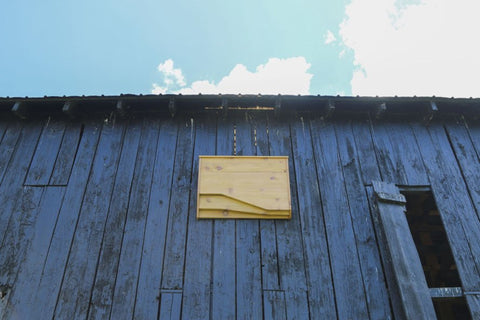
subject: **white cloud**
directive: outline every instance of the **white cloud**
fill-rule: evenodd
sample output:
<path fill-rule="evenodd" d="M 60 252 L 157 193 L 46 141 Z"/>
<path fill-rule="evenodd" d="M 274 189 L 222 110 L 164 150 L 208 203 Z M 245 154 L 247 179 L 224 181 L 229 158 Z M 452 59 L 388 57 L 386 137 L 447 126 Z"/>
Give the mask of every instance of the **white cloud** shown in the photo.
<path fill-rule="evenodd" d="M 195 81 L 188 87 L 184 85 L 178 90 L 169 90 L 169 84 L 165 83 L 165 87 L 162 87 L 157 84 L 153 85 L 152 93 L 164 93 L 167 91 L 174 93 L 191 94 L 216 94 L 220 93 L 227 94 L 236 94 L 240 93 L 245 94 L 255 94 L 259 93 L 266 94 L 309 94 L 310 82 L 313 75 L 307 72 L 311 65 L 306 60 L 304 57 L 294 57 L 285 59 L 271 58 L 266 62 L 268 63 L 257 66 L 254 72 L 249 71 L 244 65 L 238 64 L 232 69 L 228 75 L 224 77 L 217 83 L 206 80 Z"/>
<path fill-rule="evenodd" d="M 179 86 L 185 86 L 186 84 L 181 69 L 175 69 L 174 67 L 174 63 L 172 59 L 168 59 L 164 62 L 159 64 L 157 68 L 163 75 L 165 84 L 168 86 L 174 83 L 174 82 Z"/>
<path fill-rule="evenodd" d="M 167 93 L 168 88 L 166 87 L 162 87 L 156 83 L 153 83 L 153 87 L 151 91 L 151 93 L 156 94 L 163 94 Z"/>
<path fill-rule="evenodd" d="M 476 34 L 480 28 L 480 20 L 477 16 L 480 11 L 480 0 L 423 0 L 416 4 L 399 5 L 395 0 L 353 0 L 346 8 L 346 17 L 340 26 L 340 36 L 345 46 L 353 50 L 356 69 L 351 80 L 352 93 L 362 95 L 412 95 L 463 96 L 480 96 L 480 86 L 477 79 L 480 72 L 480 46 Z"/>
<path fill-rule="evenodd" d="M 336 39 L 336 38 L 333 33 L 329 30 L 328 30 L 324 38 L 325 38 L 324 42 L 325 44 L 329 44 L 337 40 Z"/>

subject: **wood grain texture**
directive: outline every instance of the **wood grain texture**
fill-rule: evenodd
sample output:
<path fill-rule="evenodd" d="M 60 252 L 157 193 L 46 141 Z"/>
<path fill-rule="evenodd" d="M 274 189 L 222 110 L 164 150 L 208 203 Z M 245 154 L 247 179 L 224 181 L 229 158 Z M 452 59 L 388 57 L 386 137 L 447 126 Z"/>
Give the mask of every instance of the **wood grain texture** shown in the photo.
<path fill-rule="evenodd" d="M 160 123 L 159 135 L 152 180 L 145 230 L 140 270 L 135 301 L 134 318 L 143 319 L 151 319 L 155 318 L 158 312 L 159 303 L 158 298 L 162 272 L 162 265 L 165 249 L 165 243 L 168 215 L 168 210 L 171 200 L 171 191 L 174 162 L 176 151 L 176 143 L 178 131 L 178 123 L 174 122 L 169 119 L 162 119 Z"/>
<path fill-rule="evenodd" d="M 372 138 L 371 125 L 371 121 L 368 119 L 361 119 L 357 121 L 352 121 L 352 131 L 354 136 L 355 144 L 358 153 L 359 161 L 359 166 L 361 171 L 363 183 L 366 184 L 371 184 L 371 182 L 375 180 L 378 181 L 382 180 L 381 178 L 374 145 Z"/>
<path fill-rule="evenodd" d="M 236 224 L 236 317 L 242 319 L 258 319 L 262 317 L 262 293 L 260 237 L 259 220 L 238 220 Z M 244 155 L 245 156 L 256 155 L 256 150 L 254 134 L 254 129 L 251 122 L 251 114 L 245 113 L 236 120 L 236 135 L 237 155 Z"/>
<path fill-rule="evenodd" d="M 92 285 L 94 281 L 105 223 L 109 206 L 118 165 L 124 132 L 124 125 L 117 123 L 113 125 L 105 123 L 102 130 L 86 190 L 75 232 L 72 245 L 69 253 L 57 304 L 55 310 L 55 318 L 86 318 L 88 311 Z"/>
<path fill-rule="evenodd" d="M 405 214 L 405 205 L 382 201 L 382 198 L 377 198 L 377 203 L 380 226 L 385 237 L 386 241 L 387 251 L 388 255 L 393 267 L 393 274 L 398 286 L 399 291 L 394 293 L 395 294 L 393 303 L 399 303 L 404 311 L 404 315 L 406 319 L 435 319 L 435 312 L 428 288 L 420 259 L 411 234 Z M 381 193 L 395 194 L 399 194 L 399 190 L 395 185 L 382 182 L 373 182 L 373 190 L 377 195 Z M 401 315 L 396 315 L 396 317 L 401 317 Z"/>
<path fill-rule="evenodd" d="M 201 116 L 195 118 L 196 125 L 195 144 L 193 169 L 191 185 L 190 200 L 190 205 L 188 211 L 188 230 L 185 263 L 185 270 L 183 286 L 183 295 L 182 316 L 186 319 L 208 319 L 210 316 L 210 304 L 212 284 L 211 286 L 212 262 L 213 220 L 196 220 L 197 204 L 197 194 L 196 190 L 198 182 L 199 156 L 215 154 L 216 130 L 216 118 Z"/>
<path fill-rule="evenodd" d="M 290 132 L 292 140 L 294 164 L 296 177 L 299 212 L 301 221 L 303 242 L 305 253 L 306 275 L 309 300 L 309 307 L 310 317 L 315 318 L 336 318 L 336 313 L 335 300 L 332 277 L 330 255 L 323 210 L 315 165 L 315 159 L 313 154 L 309 123 L 302 116 L 291 123 L 291 128 Z"/>
<path fill-rule="evenodd" d="M 44 126 L 38 143 L 36 147 L 35 154 L 30 165 L 25 182 L 26 185 L 48 185 L 57 157 L 64 134 L 65 128 L 65 122 L 61 120 L 50 120 L 50 117 Z"/>
<path fill-rule="evenodd" d="M 262 289 L 280 289 L 278 265 L 278 257 L 276 223 L 274 220 L 260 220 L 260 227 L 261 258 L 262 278 Z M 269 129 L 266 112 L 259 114 L 254 114 L 250 121 L 254 129 L 254 134 L 256 134 L 256 154 L 259 156 L 265 156 L 270 155 L 269 140 Z M 288 187 L 290 188 L 290 183 Z"/>
<path fill-rule="evenodd" d="M 49 185 L 67 185 L 79 146 L 79 142 L 83 133 L 83 129 L 84 125 L 79 122 L 68 122 L 66 125 L 63 137 L 61 144 L 55 163 L 52 174 L 50 178 Z"/>
<path fill-rule="evenodd" d="M 118 167 L 118 172 L 115 178 L 114 186 L 104 230 L 100 253 L 91 296 L 88 314 L 88 318 L 95 319 L 105 319 L 109 317 L 111 309 L 114 291 L 115 282 L 122 244 L 123 234 L 129 201 L 133 177 L 140 137 L 142 130 L 142 121 L 132 121 L 127 125 L 119 162 Z"/>
<path fill-rule="evenodd" d="M 85 191 L 101 131 L 101 126 L 93 120 L 85 124 L 85 131 L 79 146 L 79 154 L 75 161 L 70 182 L 67 188 L 62 206 L 59 213 L 55 228 L 51 237 L 49 248 L 45 262 L 42 268 L 42 276 L 39 284 L 36 290 L 36 298 L 32 306 L 32 314 L 41 314 L 48 318 L 54 317 L 53 315 L 68 258 L 84 196 Z"/>
<path fill-rule="evenodd" d="M 390 307 L 388 294 L 383 270 L 376 237 L 372 220 L 369 211 L 368 201 L 362 180 L 360 165 L 366 159 L 362 159 L 357 150 L 353 132 L 350 121 L 346 122 L 335 122 L 335 129 L 338 145 L 338 150 L 344 178 L 345 186 L 353 228 L 355 236 L 366 299 L 370 318 L 375 319 L 387 319 L 392 317 Z"/>
<path fill-rule="evenodd" d="M 161 293 L 160 306 L 159 319 L 164 320 L 177 320 L 181 319 L 181 311 L 182 297 L 182 293 L 173 293 L 168 292 L 168 293 Z"/>
<path fill-rule="evenodd" d="M 236 301 L 236 262 L 235 258 L 236 250 L 236 232 L 235 228 L 237 220 L 215 220 L 213 228 L 213 259 L 212 263 L 213 267 L 212 274 L 212 311 L 211 309 L 212 318 L 225 319 L 236 319 L 236 304 L 232 302 Z M 234 127 L 232 119 L 220 117 L 217 122 L 216 151 L 217 155 L 233 155 Z"/>
<path fill-rule="evenodd" d="M 174 165 L 172 190 L 171 201 L 168 220 L 164 259 L 163 264 L 163 272 L 161 284 L 161 289 L 182 289 L 183 283 L 188 217 L 191 181 L 192 175 L 193 157 L 195 138 L 195 128 L 196 124 L 194 118 L 185 118 L 180 122 L 177 143 L 177 150 Z"/>
<path fill-rule="evenodd" d="M 116 279 L 111 312 L 110 317 L 114 319 L 120 318 L 124 315 L 134 313 L 137 290 L 144 238 L 146 220 L 150 195 L 153 174 L 155 154 L 157 150 L 159 135 L 159 119 L 144 119 L 143 127 L 137 154 L 129 204 L 126 218 L 119 263 L 117 273 L 122 275 Z"/>
<path fill-rule="evenodd" d="M 345 181 L 339 156 L 334 126 L 326 123 L 320 119 L 311 120 L 311 132 L 319 187 L 322 200 L 322 204 L 327 234 L 333 281 L 333 285 L 335 289 L 338 318 L 368 318 L 368 313 L 364 288 L 362 284 L 362 277 L 358 251 L 351 218 L 349 205 L 344 182 Z"/>
<path fill-rule="evenodd" d="M 53 233 L 65 192 L 66 187 L 52 187 L 45 190 L 42 197 L 31 232 L 31 241 L 29 242 L 24 261 L 20 267 L 11 292 L 7 298 L 8 300 L 6 304 L 8 306 L 5 310 L 4 319 L 28 319 L 37 317 L 32 307 L 36 298 L 36 290 L 31 290 L 38 287 L 42 274 L 42 270 L 49 248 L 51 235 Z"/>
<path fill-rule="evenodd" d="M 291 221 L 276 221 L 276 238 L 278 254 L 278 272 L 280 287 L 285 293 L 286 314 L 288 319 L 303 319 L 309 317 L 309 303 L 307 293 L 307 288 L 305 252 L 302 236 L 302 230 L 298 199 L 296 175 L 297 175 L 293 155 L 289 124 L 285 121 L 269 117 L 268 121 L 269 129 L 269 146 L 271 155 L 288 155 L 290 160 L 289 164 L 291 175 L 290 181 L 292 194 L 292 217 Z"/>
<path fill-rule="evenodd" d="M 365 115 L 345 120 L 340 116 L 324 120 L 311 115 L 286 117 L 262 110 L 230 110 L 228 116 L 211 111 L 170 118 L 157 114 L 132 116 L 114 123 L 92 116 L 76 120 L 38 120 L 0 120 L 0 291 L 0 319 L 46 317 L 104 319 L 131 318 L 156 319 L 241 319 L 260 318 L 283 319 L 352 318 L 391 319 L 394 314 L 404 318 L 407 313 L 400 302 L 408 300 L 398 294 L 412 279 L 397 280 L 398 267 L 386 245 L 395 237 L 385 235 L 371 183 L 376 179 L 410 185 L 431 185 L 453 252 L 472 317 L 479 315 L 480 263 L 479 176 L 480 126 L 475 122 L 434 121 L 428 126 L 416 123 L 376 121 L 372 126 Z M 196 220 L 199 155 L 232 155 L 236 152 L 237 156 L 288 156 L 292 220 Z M 236 164 L 225 170 L 244 170 Z"/>
<path fill-rule="evenodd" d="M 269 319 L 274 320 L 287 320 L 285 305 L 286 305 L 285 297 L 285 293 L 282 291 L 264 291 L 263 296 L 264 294 L 264 312 L 263 317 L 265 320 Z"/>
<path fill-rule="evenodd" d="M 435 200 L 443 222 L 464 289 L 468 291 L 474 291 L 480 289 L 480 246 L 480 222 L 476 214 L 464 180 L 460 171 L 443 125 L 435 123 L 427 127 L 417 124 L 412 124 L 422 155 L 428 171 Z"/>
<path fill-rule="evenodd" d="M 8 230 L 10 224 L 15 225 L 15 221 L 19 215 L 13 215 L 16 204 L 23 196 L 24 192 L 21 187 L 26 174 L 41 132 L 42 124 L 34 122 L 29 124 L 28 122 L 21 125 L 13 125 L 11 133 L 7 131 L 2 142 L 5 148 L 1 151 L 11 153 L 11 157 L 8 161 L 2 156 L 4 168 L 4 173 L 3 180 L 0 186 L 0 199 L 2 206 L 0 213 L 0 250 L 2 249 L 7 235 L 12 233 Z"/>

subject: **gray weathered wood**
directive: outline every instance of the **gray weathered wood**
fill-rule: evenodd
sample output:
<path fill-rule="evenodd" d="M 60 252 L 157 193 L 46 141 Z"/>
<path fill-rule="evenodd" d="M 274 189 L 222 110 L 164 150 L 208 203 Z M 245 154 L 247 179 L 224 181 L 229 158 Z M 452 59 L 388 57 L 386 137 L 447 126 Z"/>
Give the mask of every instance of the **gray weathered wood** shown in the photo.
<path fill-rule="evenodd" d="M 154 161 L 157 150 L 159 134 L 159 119 L 153 119 L 145 118 L 143 126 L 137 156 L 132 184 L 130 192 L 130 199 L 125 224 L 120 257 L 117 273 L 123 276 L 116 278 L 112 307 L 110 316 L 113 320 L 120 318 L 124 315 L 134 313 L 137 290 L 144 238 L 152 180 L 154 168 Z"/>
<path fill-rule="evenodd" d="M 118 122 L 114 125 L 104 123 L 91 171 L 84 198 L 77 223 L 73 240 L 67 262 L 55 311 L 55 318 L 86 318 L 88 310 L 92 286 L 94 281 L 104 228 L 111 197 L 121 149 L 125 125 Z"/>
<path fill-rule="evenodd" d="M 15 147 L 20 136 L 21 130 L 21 124 L 18 122 L 10 122 L 4 132 L 3 137 L 0 144 L 0 184 L 3 180 L 8 168 L 10 160 L 14 153 Z"/>
<path fill-rule="evenodd" d="M 180 292 L 166 292 L 161 294 L 160 305 L 159 320 L 177 320 L 181 319 L 181 315 L 182 293 Z"/>
<path fill-rule="evenodd" d="M 79 144 L 83 130 L 83 125 L 78 122 L 68 122 L 66 126 L 59 152 L 58 153 L 50 180 L 48 185 L 67 185 L 69 180 L 73 164 L 78 150 Z"/>
<path fill-rule="evenodd" d="M 428 185 L 429 182 L 420 152 L 413 133 L 410 127 L 405 125 L 405 122 L 389 122 L 387 132 L 389 136 L 393 153 L 392 155 L 395 160 L 397 170 L 402 172 L 405 178 L 405 181 L 396 181 L 397 184 L 419 185 Z"/>
<path fill-rule="evenodd" d="M 121 247 L 130 193 L 140 137 L 142 129 L 142 121 L 137 120 L 132 122 L 127 125 L 118 168 L 118 172 L 115 178 L 114 187 L 110 201 L 102 242 L 102 247 L 100 253 L 91 296 L 88 314 L 88 318 L 93 319 L 104 319 L 109 317 L 111 309 L 117 270 L 120 257 Z"/>
<path fill-rule="evenodd" d="M 259 220 L 238 220 L 236 223 L 236 269 L 236 317 L 240 319 L 258 319 L 262 317 L 262 292 L 260 240 Z M 252 115 L 247 112 L 237 118 L 236 127 L 236 135 L 237 155 L 242 155 L 247 156 L 256 155 L 256 150 L 254 134 L 254 128 L 251 124 Z"/>
<path fill-rule="evenodd" d="M 282 291 L 275 291 L 267 290 L 263 292 L 264 305 L 263 308 L 264 312 L 263 313 L 263 319 L 267 320 L 271 319 L 272 320 L 286 320 L 287 318 L 285 306 L 286 304 L 285 297 L 285 293 Z"/>
<path fill-rule="evenodd" d="M 480 144 L 476 147 L 471 141 L 477 142 L 477 130 L 474 125 L 471 130 L 473 138 L 472 140 L 464 123 L 453 122 L 449 122 L 444 125 L 449 138 L 449 140 L 464 179 L 478 216 L 480 217 L 480 160 L 478 150 L 480 150 Z"/>
<path fill-rule="evenodd" d="M 23 192 L 21 186 L 34 152 L 38 140 L 41 132 L 41 124 L 25 122 L 22 127 L 18 125 L 12 126 L 11 131 L 7 131 L 1 145 L 6 147 L 2 151 L 11 153 L 11 158 L 7 161 L 3 154 L 0 157 L 0 165 L 4 166 L 2 174 L 4 174 L 2 182 L 0 186 L 0 201 L 1 205 L 0 214 L 0 250 L 2 249 L 5 238 L 8 233 L 7 230 L 12 217 L 13 210 L 16 204 L 22 196 Z"/>
<path fill-rule="evenodd" d="M 271 220 L 261 219 L 260 224 L 261 261 L 262 275 L 262 289 L 278 290 L 280 289 L 278 264 L 278 255 L 276 225 L 276 220 Z M 256 136 L 256 150 L 258 156 L 267 156 L 270 154 L 269 147 L 267 118 L 265 113 L 259 114 L 255 113 L 251 120 L 252 125 L 254 128 Z"/>
<path fill-rule="evenodd" d="M 53 119 L 52 120 L 48 119 L 43 129 L 42 134 L 36 148 L 34 157 L 33 158 L 28 171 L 25 182 L 26 185 L 48 185 L 55 163 L 65 130 L 65 122 Z"/>
<path fill-rule="evenodd" d="M 470 313 L 472 317 L 472 319 L 479 319 L 480 317 L 480 294 L 474 294 L 470 295 L 466 295 L 466 299 L 469 307 Z"/>
<path fill-rule="evenodd" d="M 388 285 L 394 288 L 398 287 L 398 292 L 392 292 L 392 303 L 397 305 L 397 309 L 403 309 L 403 313 L 394 315 L 399 318 L 405 317 L 407 319 L 436 319 L 435 312 L 420 260 L 405 216 L 405 206 L 398 204 L 389 202 L 385 202 L 381 199 L 377 199 L 377 207 L 381 232 L 385 235 L 386 242 L 379 244 L 387 246 L 385 252 L 392 263 L 393 278 L 397 286 Z M 395 185 L 383 182 L 379 182 L 373 181 L 373 189 L 375 193 L 383 192 L 395 194 L 399 192 Z"/>
<path fill-rule="evenodd" d="M 376 155 L 382 177 L 384 181 L 399 184 L 408 184 L 406 173 L 402 162 L 397 161 L 398 151 L 399 151 L 396 145 L 396 142 L 392 142 L 390 138 L 393 134 L 391 127 L 393 123 L 376 122 L 372 125 Z"/>
<path fill-rule="evenodd" d="M 428 128 L 418 124 L 412 124 L 423 159 L 428 171 L 435 200 L 442 219 L 459 273 L 464 291 L 477 291 L 480 287 L 480 245 L 480 223 L 461 172 L 451 145 L 443 126 L 438 123 L 432 123 Z M 474 305 L 469 305 L 472 316 L 479 312 Z"/>
<path fill-rule="evenodd" d="M 36 290 L 36 295 L 35 300 L 32 306 L 32 314 L 41 314 L 48 318 L 52 318 L 68 257 L 84 195 L 85 190 L 101 130 L 101 125 L 93 120 L 86 123 L 84 135 L 80 144 L 77 158 L 76 158 L 69 184 L 66 190 L 66 192 L 50 242 L 47 256 L 42 268 L 42 274 L 39 285 L 31 290 Z"/>
<path fill-rule="evenodd" d="M 212 319 L 236 319 L 236 287 L 236 268 L 235 253 L 236 247 L 235 230 L 236 220 L 214 220 L 214 226 L 212 276 Z M 233 124 L 231 119 L 220 117 L 217 124 L 216 149 L 217 155 L 233 155 Z"/>
<path fill-rule="evenodd" d="M 192 172 L 195 135 L 195 122 L 194 118 L 186 117 L 179 125 L 179 135 L 177 141 L 177 149 L 174 168 L 171 201 L 169 212 L 163 269 L 161 289 L 182 289 L 183 283 L 188 216 L 189 206 L 189 200 Z"/>
<path fill-rule="evenodd" d="M 295 168 L 299 209 L 299 213 L 301 221 L 303 242 L 305 253 L 306 274 L 309 297 L 310 318 L 336 318 L 335 300 L 331 269 L 330 254 L 327 241 L 327 236 L 322 205 L 315 166 L 315 159 L 313 154 L 309 123 L 302 117 L 296 119 L 291 124 L 291 128 L 290 132 L 292 141 L 293 151 L 293 157 Z"/>
<path fill-rule="evenodd" d="M 443 288 L 429 288 L 430 296 L 433 298 L 449 298 L 460 297 L 464 296 L 463 288 L 459 287 L 445 287 Z"/>
<path fill-rule="evenodd" d="M 183 294 L 182 317 L 186 319 L 208 319 L 210 316 L 210 309 L 212 258 L 213 221 L 208 219 L 204 220 L 196 220 L 198 175 L 199 165 L 199 155 L 211 155 L 215 154 L 216 127 L 216 117 L 199 116 L 195 118 L 196 126 L 194 160 L 191 187 L 188 223 L 188 229 L 183 290 Z"/>
<path fill-rule="evenodd" d="M 368 318 L 368 313 L 364 288 L 362 284 L 362 277 L 358 251 L 354 234 L 347 196 L 344 181 L 345 181 L 339 157 L 334 127 L 331 123 L 326 123 L 320 119 L 316 119 L 311 122 L 311 132 L 319 187 L 322 200 L 322 205 L 326 227 L 334 289 L 335 289 L 337 313 L 339 318 Z"/>
<path fill-rule="evenodd" d="M 307 290 L 306 270 L 301 228 L 301 221 L 298 203 L 296 173 L 290 136 L 290 129 L 288 123 L 269 116 L 268 120 L 269 132 L 269 141 L 270 155 L 275 156 L 289 156 L 290 185 L 292 198 L 292 216 L 291 220 L 280 220 L 276 221 L 276 228 L 277 234 L 276 238 L 278 251 L 278 268 L 280 284 L 280 288 L 284 290 L 285 296 L 286 314 L 288 319 L 304 319 L 309 317 Z"/>
<path fill-rule="evenodd" d="M 362 178 L 364 184 L 370 184 L 374 180 L 381 180 L 381 178 L 378 165 L 374 146 L 372 138 L 370 119 L 361 119 L 352 123 L 352 129 L 359 160 L 359 165 L 361 170 Z"/>
<path fill-rule="evenodd" d="M 167 119 L 162 119 L 160 126 L 159 136 L 152 181 L 145 230 L 140 270 L 135 301 L 135 305 L 134 318 L 143 319 L 151 319 L 155 318 L 158 312 L 159 303 L 158 298 L 162 272 L 162 265 L 165 249 L 165 241 L 167 229 L 168 214 L 168 210 L 171 200 L 171 190 L 175 155 L 176 143 L 178 131 L 178 123 Z"/>
<path fill-rule="evenodd" d="M 345 185 L 352 222 L 358 253 L 369 314 L 371 319 L 385 319 L 392 318 L 388 294 L 383 270 L 376 237 L 371 217 L 369 213 L 368 199 L 362 181 L 360 166 L 365 160 L 358 153 L 355 142 L 355 135 L 352 130 L 350 122 L 337 122 L 335 125 L 336 135 L 338 143 L 338 150 L 343 171 Z"/>
<path fill-rule="evenodd" d="M 66 187 L 50 187 L 45 190 L 31 231 L 32 237 L 28 245 L 28 250 L 16 278 L 7 302 L 8 307 L 5 311 L 4 319 L 29 319 L 36 318 L 38 314 L 33 313 L 32 306 L 36 296 L 36 290 L 32 289 L 38 286 L 42 273 L 42 268 L 48 252 L 51 236 L 53 232 L 65 191 Z"/>

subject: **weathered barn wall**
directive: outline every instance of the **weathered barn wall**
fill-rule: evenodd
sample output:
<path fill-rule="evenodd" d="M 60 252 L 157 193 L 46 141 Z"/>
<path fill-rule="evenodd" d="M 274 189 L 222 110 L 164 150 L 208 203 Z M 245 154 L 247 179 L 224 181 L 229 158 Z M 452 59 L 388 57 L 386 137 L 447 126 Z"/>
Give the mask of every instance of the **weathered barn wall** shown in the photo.
<path fill-rule="evenodd" d="M 0 283 L 4 295 L 0 300 L 1 319 L 59 318 L 166 319 L 182 317 L 186 319 L 271 319 L 388 319 L 392 312 L 367 191 L 373 180 L 405 185 L 430 185 L 441 213 L 473 316 L 480 318 L 480 161 L 480 126 L 472 121 L 434 121 L 426 125 L 419 121 L 371 121 L 368 116 L 325 120 L 316 114 L 275 117 L 271 111 L 235 111 L 225 117 L 212 112 L 173 117 L 150 116 L 86 118 L 82 121 L 51 117 L 43 120 L 0 119 Z M 199 155 L 289 155 L 293 215 L 291 220 L 196 220 L 196 191 Z"/>

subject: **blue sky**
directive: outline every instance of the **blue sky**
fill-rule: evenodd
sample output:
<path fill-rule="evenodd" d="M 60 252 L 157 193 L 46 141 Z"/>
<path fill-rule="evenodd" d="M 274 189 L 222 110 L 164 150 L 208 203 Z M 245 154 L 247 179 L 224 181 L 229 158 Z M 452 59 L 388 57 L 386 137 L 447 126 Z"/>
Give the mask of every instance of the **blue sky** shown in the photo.
<path fill-rule="evenodd" d="M 403 95 L 480 96 L 480 85 L 475 83 L 480 70 L 480 48 L 476 34 L 480 28 L 476 15 L 480 10 L 478 0 L 416 0 L 272 1 L 212 1 L 91 0 L 75 1 L 32 1 L 19 0 L 2 2 L 0 14 L 0 96 L 87 95 L 131 93 L 282 93 L 336 95 Z"/>

